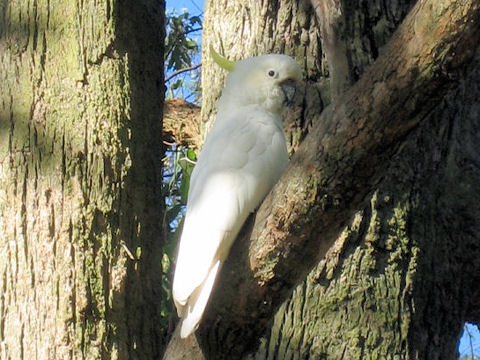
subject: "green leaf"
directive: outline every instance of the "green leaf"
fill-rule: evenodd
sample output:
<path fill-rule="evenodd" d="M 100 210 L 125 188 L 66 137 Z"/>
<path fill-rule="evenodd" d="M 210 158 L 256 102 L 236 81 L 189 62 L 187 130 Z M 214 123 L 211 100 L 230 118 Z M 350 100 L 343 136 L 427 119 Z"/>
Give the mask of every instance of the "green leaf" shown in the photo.
<path fill-rule="evenodd" d="M 176 89 L 183 86 L 183 80 L 181 79 L 179 79 L 173 83 L 170 87 L 173 89 Z"/>
<path fill-rule="evenodd" d="M 186 205 L 188 197 L 188 193 L 190 182 L 190 177 L 188 176 L 183 176 L 180 185 L 180 193 L 181 203 Z"/>
<path fill-rule="evenodd" d="M 162 257 L 161 263 L 162 265 L 162 269 L 163 273 L 168 273 L 171 264 L 170 261 L 169 257 L 165 252 Z"/>
<path fill-rule="evenodd" d="M 200 17 L 198 16 L 191 16 L 189 20 L 191 25 L 193 26 L 194 25 L 200 25 L 200 26 L 202 25 L 202 21 Z"/>
<path fill-rule="evenodd" d="M 196 161 L 197 159 L 195 152 L 195 151 L 189 148 L 187 151 L 186 155 L 188 159 L 192 161 Z"/>
<path fill-rule="evenodd" d="M 190 38 L 186 38 L 186 45 L 188 49 L 193 50 L 197 49 L 197 43 L 193 40 Z"/>

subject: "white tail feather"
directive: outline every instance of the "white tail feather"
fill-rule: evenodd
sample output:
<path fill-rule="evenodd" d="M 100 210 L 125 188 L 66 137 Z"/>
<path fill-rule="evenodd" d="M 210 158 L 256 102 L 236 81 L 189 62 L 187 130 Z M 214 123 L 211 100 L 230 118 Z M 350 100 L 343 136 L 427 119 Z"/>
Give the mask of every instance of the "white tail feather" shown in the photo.
<path fill-rule="evenodd" d="M 205 309 L 212 290 L 215 279 L 222 261 L 218 260 L 209 272 L 207 277 L 203 283 L 196 289 L 189 298 L 182 314 L 181 334 L 181 338 L 186 338 L 196 330 L 198 326 Z"/>

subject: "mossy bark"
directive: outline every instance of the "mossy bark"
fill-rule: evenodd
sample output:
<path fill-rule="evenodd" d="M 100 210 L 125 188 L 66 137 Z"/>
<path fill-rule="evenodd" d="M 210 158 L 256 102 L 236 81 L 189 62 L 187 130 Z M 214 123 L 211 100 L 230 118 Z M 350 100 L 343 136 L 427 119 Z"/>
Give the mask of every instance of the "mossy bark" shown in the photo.
<path fill-rule="evenodd" d="M 460 108 L 468 108 L 467 113 L 475 113 L 478 70 L 475 70 L 438 108 L 421 128 L 415 131 L 392 158 L 386 175 L 371 197 L 370 204 L 357 213 L 322 261 L 312 270 L 306 280 L 295 289 L 290 299 L 279 308 L 268 336 L 263 339 L 259 351 L 251 359 L 299 359 L 312 357 L 326 359 L 352 358 L 359 359 L 393 359 L 397 358 L 428 359 L 455 359 L 456 346 L 463 322 L 475 318 L 464 315 L 470 311 L 471 305 L 465 306 L 466 299 L 478 297 L 475 292 L 465 291 L 464 281 L 472 291 L 478 268 L 467 273 L 461 270 L 465 262 L 471 264 L 472 248 L 476 257 L 480 254 L 475 238 L 471 236 L 473 218 L 479 217 L 476 194 L 451 197 L 447 207 L 456 207 L 467 200 L 474 215 L 464 213 L 456 217 L 455 223 L 463 223 L 464 229 L 461 242 L 452 242 L 452 233 L 458 232 L 458 226 L 445 225 L 437 216 L 445 212 L 445 204 L 438 206 L 439 194 L 448 194 L 454 188 L 451 183 L 447 185 L 445 177 L 456 176 L 463 172 L 460 164 L 447 164 L 446 157 L 438 155 L 452 152 L 452 141 L 459 143 L 464 136 L 468 138 L 470 162 L 479 157 L 473 150 L 480 140 L 476 134 L 478 120 L 473 116 L 455 116 Z M 336 30 L 322 28 L 324 34 L 333 33 L 338 39 L 326 45 L 327 59 L 340 57 L 342 61 L 331 63 L 332 98 L 338 97 L 361 76 L 363 69 L 377 57 L 381 48 L 411 6 L 407 3 L 400 4 L 389 2 L 382 5 L 372 2 L 363 3 L 363 8 L 354 6 L 353 2 L 342 2 L 316 9 L 321 23 Z M 462 259 L 438 261 L 438 246 L 448 253 L 457 253 Z M 479 173 L 469 178 L 456 181 L 468 183 L 467 188 L 479 188 Z M 437 277 L 432 275 L 446 268 L 458 268 L 455 272 Z M 464 128 L 453 131 L 456 123 L 465 123 Z M 332 16 L 326 16 L 330 12 L 335 12 L 337 22 L 332 24 Z M 439 233 L 436 226 L 445 228 L 445 232 Z M 470 89 L 474 95 L 467 93 L 465 89 Z M 442 314 L 442 307 L 449 310 Z"/>
<path fill-rule="evenodd" d="M 384 46 L 412 7 L 410 1 L 327 1 L 322 11 L 318 1 L 291 3 L 296 10 L 290 16 L 287 29 L 280 27 L 284 2 L 237 3 L 236 18 L 222 7 L 222 2 L 207 2 L 205 29 L 207 40 L 219 39 L 216 47 L 232 58 L 279 49 L 290 55 L 312 53 L 317 62 L 322 59 L 322 66 L 306 60 L 306 99 L 314 88 L 317 108 L 304 99 L 296 121 L 301 124 L 312 124 L 309 134 L 293 157 L 290 168 L 237 240 L 218 280 L 214 295 L 196 337 L 183 343 L 172 341 L 179 359 L 182 346 L 196 351 L 197 358 L 226 359 L 243 358 L 261 342 L 260 348 L 249 359 L 331 359 L 348 358 L 383 359 L 449 359 L 454 357 L 456 344 L 464 320 L 479 322 L 478 290 L 473 286 L 478 280 L 478 231 L 480 174 L 479 169 L 478 101 L 479 57 L 471 58 L 478 43 L 478 24 L 466 31 L 464 24 L 477 22 L 478 5 L 473 3 L 419 1 L 390 43 Z M 304 43 L 298 42 L 291 48 L 284 44 L 300 35 L 295 13 L 308 8 L 307 14 L 317 13 L 318 20 L 309 17 L 313 29 L 307 33 L 328 36 L 331 25 L 340 30 L 331 44 L 319 43 L 305 51 Z M 220 88 L 216 69 L 206 59 L 203 70 L 204 89 L 208 89 L 211 77 L 215 88 Z M 210 120 L 217 91 L 212 88 L 204 102 L 204 120 Z M 333 11 L 327 6 L 337 6 L 340 14 L 324 19 L 325 11 Z M 448 46 L 454 38 L 468 40 L 457 48 Z M 279 309 L 271 329 L 265 334 L 275 309 Z M 343 58 L 344 63 L 325 64 L 329 59 Z M 466 54 L 469 61 L 460 60 Z M 468 22 L 462 17 L 469 13 Z M 333 105 L 324 108 L 333 99 Z"/>
<path fill-rule="evenodd" d="M 480 216 L 478 202 L 479 172 L 467 170 L 455 157 L 471 163 L 478 162 L 478 116 L 478 80 L 480 69 L 471 69 L 463 82 L 437 108 L 421 126 L 404 141 L 390 159 L 388 171 L 372 195 L 368 206 L 359 210 L 321 262 L 312 269 L 306 280 L 295 289 L 291 297 L 279 308 L 268 336 L 262 340 L 259 351 L 250 359 L 354 358 L 359 359 L 455 359 L 457 342 L 464 320 L 478 322 L 478 294 L 474 285 L 478 280 L 478 266 L 473 258 L 480 256 L 480 249 L 475 234 L 479 229 L 474 219 Z M 321 17 L 330 11 L 337 11 L 336 35 L 341 43 L 326 45 L 327 59 L 339 57 L 348 64 L 348 71 L 342 71 L 342 62 L 333 63 L 330 67 L 340 67 L 332 73 L 332 98 L 339 97 L 362 73 L 364 68 L 378 56 L 381 47 L 409 9 L 411 4 L 364 2 L 362 10 L 351 2 L 341 2 L 333 9 L 325 5 L 317 14 Z M 465 264 L 469 264 L 469 271 L 465 271 Z"/>
<path fill-rule="evenodd" d="M 309 358 L 334 359 L 455 359 L 458 339 L 465 321 L 478 322 L 478 293 L 480 247 L 478 239 L 480 209 L 479 202 L 480 171 L 471 165 L 478 162 L 478 147 L 480 143 L 478 113 L 480 69 L 478 65 L 468 76 L 409 138 L 391 158 L 387 173 L 371 197 L 369 205 L 358 212 L 322 261 L 311 271 L 306 280 L 296 287 L 289 300 L 280 307 L 268 336 L 264 338 L 257 354 L 249 359 L 300 359 Z"/>
<path fill-rule="evenodd" d="M 64 0 L 53 2 L 0 1 L 0 243 L 0 359 L 153 359 L 162 351 L 162 335 L 159 331 L 161 291 L 160 287 L 162 231 L 161 169 L 161 124 L 163 97 L 163 1 L 86 1 L 78 2 Z"/>
<path fill-rule="evenodd" d="M 297 359 L 311 357 L 329 359 L 347 358 L 380 359 L 408 358 L 415 359 L 455 359 L 458 338 L 464 321 L 478 322 L 478 292 L 475 287 L 480 269 L 474 259 L 480 255 L 480 248 L 475 235 L 479 229 L 476 219 L 480 216 L 478 202 L 480 174 L 462 163 L 478 163 L 478 123 L 479 67 L 474 64 L 465 79 L 429 116 L 428 120 L 402 143 L 398 151 L 389 159 L 389 169 L 379 185 L 373 192 L 369 206 L 359 210 L 325 257 L 310 273 L 306 280 L 295 289 L 291 297 L 279 308 L 268 336 L 262 340 L 259 351 L 248 358 L 263 359 Z M 342 62 L 329 65 L 338 68 L 332 74 L 332 97 L 340 96 L 378 55 L 381 48 L 411 6 L 408 2 L 396 3 L 363 2 L 363 8 L 348 2 L 331 2 L 332 8 L 323 3 L 316 8 L 320 23 L 334 27 L 337 32 L 322 27 L 323 33 L 335 33 L 337 43 L 325 45 L 327 59 L 338 57 L 349 64 L 348 71 L 342 71 Z M 334 12 L 337 22 L 332 24 L 329 12 Z"/>

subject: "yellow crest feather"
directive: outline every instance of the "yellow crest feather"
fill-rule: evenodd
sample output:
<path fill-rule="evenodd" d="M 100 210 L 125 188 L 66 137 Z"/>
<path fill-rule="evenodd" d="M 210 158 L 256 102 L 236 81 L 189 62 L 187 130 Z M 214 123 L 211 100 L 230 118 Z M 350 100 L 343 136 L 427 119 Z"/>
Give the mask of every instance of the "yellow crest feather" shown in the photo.
<path fill-rule="evenodd" d="M 234 70 L 235 66 L 235 62 L 227 59 L 216 52 L 212 46 L 210 44 L 209 51 L 210 49 L 210 54 L 213 60 L 221 67 L 226 70 L 230 72 Z"/>

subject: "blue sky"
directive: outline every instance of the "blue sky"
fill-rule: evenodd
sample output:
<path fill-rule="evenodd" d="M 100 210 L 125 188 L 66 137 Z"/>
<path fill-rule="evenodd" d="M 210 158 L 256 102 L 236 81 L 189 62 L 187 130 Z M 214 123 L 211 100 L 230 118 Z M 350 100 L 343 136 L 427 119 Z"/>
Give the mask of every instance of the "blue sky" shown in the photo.
<path fill-rule="evenodd" d="M 469 356 L 473 355 L 480 358 L 480 333 L 477 326 L 470 324 L 466 324 L 463 335 L 460 340 L 459 347 L 459 351 L 460 355 L 465 355 Z"/>
<path fill-rule="evenodd" d="M 477 327 L 471 324 L 467 324 L 466 329 L 463 334 L 460 340 L 459 347 L 459 351 L 460 355 L 472 356 L 472 348 L 473 350 L 473 355 L 480 357 L 480 333 Z M 183 10 L 181 9 L 187 9 L 188 12 L 193 15 L 199 15 L 203 13 L 204 4 L 204 0 L 167 0 L 166 5 L 166 9 L 174 9 L 180 14 Z M 469 334 L 471 335 L 471 340 L 469 335 Z"/>
<path fill-rule="evenodd" d="M 179 11 L 183 8 L 187 8 L 190 13 L 195 14 L 202 12 L 204 7 L 204 0 L 167 0 L 166 3 L 166 7 L 167 9 L 171 8 L 175 8 Z"/>
<path fill-rule="evenodd" d="M 200 105 L 201 100 L 197 96 L 192 90 L 196 87 L 201 68 L 197 68 L 196 70 L 186 72 L 174 77 L 166 83 L 167 87 L 167 92 L 166 94 L 167 98 L 172 97 L 176 97 L 183 98 L 188 101 Z M 174 10 L 176 14 L 181 14 L 185 11 L 188 12 L 189 16 L 198 16 L 203 19 L 204 0 L 166 0 L 166 7 L 167 13 Z M 201 31 L 189 33 L 188 36 L 201 46 Z M 172 91 L 171 86 L 178 80 L 182 80 L 184 85 Z M 199 54 L 191 59 L 193 60 L 193 65 L 198 65 L 201 61 L 201 55 Z M 166 70 L 166 78 L 173 74 L 173 71 Z"/>

